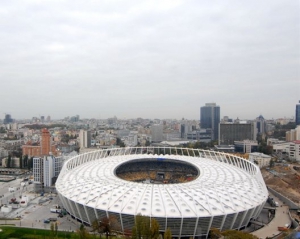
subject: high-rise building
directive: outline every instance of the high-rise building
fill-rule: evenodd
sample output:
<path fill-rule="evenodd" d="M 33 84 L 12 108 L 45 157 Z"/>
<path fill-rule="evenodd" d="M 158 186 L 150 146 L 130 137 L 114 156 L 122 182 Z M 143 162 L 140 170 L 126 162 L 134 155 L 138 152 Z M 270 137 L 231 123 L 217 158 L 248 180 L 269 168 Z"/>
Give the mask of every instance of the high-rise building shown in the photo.
<path fill-rule="evenodd" d="M 266 123 L 264 118 L 261 114 L 260 116 L 256 118 L 256 124 L 258 131 L 258 133 L 262 135 L 265 134 L 266 130 L 265 131 Z"/>
<path fill-rule="evenodd" d="M 233 145 L 235 140 L 236 141 L 251 140 L 256 140 L 257 130 L 255 124 L 256 123 L 220 123 L 218 144 L 221 145 Z"/>
<path fill-rule="evenodd" d="M 299 100 L 299 104 L 296 105 L 296 115 L 295 119 L 296 125 L 300 125 L 300 102 Z"/>
<path fill-rule="evenodd" d="M 49 156 L 37 157 L 33 158 L 33 170 L 34 182 L 42 184 L 45 187 L 49 187 L 55 184 L 56 179 L 58 176 L 63 164 L 63 158 L 61 157 L 55 157 L 52 155 L 47 155 Z"/>
<path fill-rule="evenodd" d="M 80 147 L 81 149 L 86 148 L 90 148 L 91 146 L 91 131 L 85 130 L 80 130 L 79 137 L 80 143 Z"/>
<path fill-rule="evenodd" d="M 187 139 L 187 134 L 192 132 L 193 131 L 192 126 L 191 124 L 186 121 L 183 121 L 180 126 L 180 137 L 183 139 Z"/>
<path fill-rule="evenodd" d="M 291 131 L 286 131 L 286 141 L 289 142 L 297 140 L 300 140 L 300 125 L 299 125 L 294 129 L 289 130 Z"/>
<path fill-rule="evenodd" d="M 29 143 L 25 145 L 22 146 L 22 153 L 23 155 L 27 155 L 30 157 L 40 157 L 45 155 L 49 155 L 50 153 L 54 155 L 58 155 L 56 154 L 58 153 L 55 145 L 53 144 L 52 143 L 50 132 L 49 133 L 48 129 L 45 128 L 41 130 L 41 135 L 40 144 L 38 145 L 34 145 Z"/>
<path fill-rule="evenodd" d="M 5 114 L 5 117 L 3 121 L 4 124 L 8 124 L 13 122 L 13 119 L 12 119 L 10 114 Z"/>
<path fill-rule="evenodd" d="M 80 116 L 78 115 L 74 116 L 73 115 L 70 119 L 71 122 L 78 122 L 80 118 Z"/>
<path fill-rule="evenodd" d="M 211 129 L 212 133 L 212 140 L 217 140 L 218 138 L 218 131 L 220 120 L 220 107 L 215 104 L 217 103 L 206 103 L 204 107 L 203 105 L 200 109 L 200 124 L 202 129 Z"/>
<path fill-rule="evenodd" d="M 152 142 L 159 142 L 163 141 L 163 125 L 157 124 L 155 124 L 151 126 L 151 132 Z"/>
<path fill-rule="evenodd" d="M 41 155 L 49 155 L 51 152 L 51 136 L 49 131 L 47 130 L 49 129 L 44 128 L 43 130 L 42 128 L 41 135 L 41 144 L 40 142 L 41 148 Z"/>
<path fill-rule="evenodd" d="M 39 183 L 43 183 L 44 181 L 43 176 L 44 178 L 43 169 L 44 168 L 43 165 L 44 162 L 43 157 L 34 157 L 33 160 L 33 166 L 32 170 L 34 179 L 34 182 Z"/>

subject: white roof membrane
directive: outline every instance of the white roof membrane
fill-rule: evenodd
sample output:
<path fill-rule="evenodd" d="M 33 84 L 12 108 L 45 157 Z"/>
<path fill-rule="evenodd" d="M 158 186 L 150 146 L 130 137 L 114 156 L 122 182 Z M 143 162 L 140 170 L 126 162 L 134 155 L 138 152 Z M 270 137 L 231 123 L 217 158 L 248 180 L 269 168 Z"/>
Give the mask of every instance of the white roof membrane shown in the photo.
<path fill-rule="evenodd" d="M 227 163 L 225 159 L 219 161 L 202 157 L 192 157 L 180 155 L 169 155 L 133 154 L 129 155 L 109 156 L 105 158 L 96 158 L 91 161 L 82 162 L 77 166 L 71 169 L 64 166 L 63 171 L 57 180 L 56 187 L 61 195 L 68 198 L 77 203 L 98 209 L 119 213 L 135 215 L 139 213 L 146 216 L 157 217 L 171 217 L 175 218 L 188 217 L 203 217 L 228 214 L 250 209 L 260 204 L 266 200 L 267 195 L 265 185 L 257 175 L 232 164 Z M 156 159 L 160 157 L 173 160 L 178 160 L 190 163 L 200 171 L 199 176 L 194 180 L 190 182 L 173 184 L 146 184 L 128 181 L 121 179 L 114 174 L 115 170 L 119 165 L 132 160 L 141 159 L 145 160 L 150 159 Z"/>

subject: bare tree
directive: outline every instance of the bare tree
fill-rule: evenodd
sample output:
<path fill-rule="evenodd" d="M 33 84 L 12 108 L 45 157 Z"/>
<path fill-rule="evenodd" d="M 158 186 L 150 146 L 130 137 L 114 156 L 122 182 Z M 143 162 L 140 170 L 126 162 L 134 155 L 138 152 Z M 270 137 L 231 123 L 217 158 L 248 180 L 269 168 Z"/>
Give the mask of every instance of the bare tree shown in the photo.
<path fill-rule="evenodd" d="M 82 223 L 80 227 L 77 231 L 77 235 L 78 234 L 80 239 L 88 239 L 90 238 L 90 234 L 89 233 L 86 229 Z"/>
<path fill-rule="evenodd" d="M 109 235 L 113 232 L 120 231 L 120 224 L 118 220 L 115 216 L 111 215 L 109 217 L 105 217 L 100 220 L 98 226 L 99 224 L 99 232 L 104 233 L 105 233 L 107 239 L 108 239 Z"/>

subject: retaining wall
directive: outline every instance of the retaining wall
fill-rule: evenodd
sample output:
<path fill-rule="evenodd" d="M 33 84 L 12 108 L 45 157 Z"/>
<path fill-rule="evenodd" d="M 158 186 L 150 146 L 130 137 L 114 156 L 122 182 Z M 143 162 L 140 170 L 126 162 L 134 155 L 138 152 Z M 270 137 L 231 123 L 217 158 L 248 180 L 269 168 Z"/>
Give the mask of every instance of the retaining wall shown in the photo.
<path fill-rule="evenodd" d="M 275 190 L 269 187 L 267 187 L 270 192 L 275 196 L 278 198 L 287 205 L 290 207 L 288 208 L 294 210 L 299 209 L 299 205 L 295 203 L 288 198 L 281 194 Z"/>

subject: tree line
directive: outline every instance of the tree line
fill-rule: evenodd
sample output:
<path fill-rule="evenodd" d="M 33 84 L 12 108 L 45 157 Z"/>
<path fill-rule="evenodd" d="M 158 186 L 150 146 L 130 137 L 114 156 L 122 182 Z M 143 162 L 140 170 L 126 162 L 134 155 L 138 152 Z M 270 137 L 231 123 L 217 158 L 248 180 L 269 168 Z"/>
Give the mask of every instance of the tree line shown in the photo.
<path fill-rule="evenodd" d="M 48 125 L 42 124 L 27 124 L 22 127 L 22 128 L 37 129 L 35 130 L 39 129 L 48 128 L 46 129 L 55 128 L 64 128 L 67 126 L 64 124 L 52 124 Z"/>
<path fill-rule="evenodd" d="M 33 168 L 33 157 L 30 157 L 29 159 L 28 155 L 24 155 L 24 157 L 20 156 L 18 157 L 19 159 L 19 168 L 22 169 L 27 169 L 29 170 Z M 6 160 L 6 168 L 10 168 L 13 167 L 12 160 L 12 156 L 10 155 L 9 154 Z"/>
<path fill-rule="evenodd" d="M 157 239 L 162 237 L 163 239 L 171 239 L 172 235 L 171 230 L 168 228 L 164 233 L 163 237 L 160 234 L 160 228 L 159 224 L 156 219 L 145 216 L 138 214 L 135 218 L 135 224 L 131 230 L 126 230 L 122 233 L 125 238 L 138 239 Z M 106 239 L 114 235 L 120 234 L 122 230 L 119 222 L 115 216 L 111 215 L 108 217 L 104 217 L 99 220 L 93 220 L 91 227 L 95 237 L 97 233 L 98 234 L 105 234 Z M 88 233 L 88 231 L 82 224 L 77 231 L 77 233 L 80 239 L 87 239 L 92 238 L 92 235 Z"/>
<path fill-rule="evenodd" d="M 163 235 L 160 232 L 160 225 L 156 219 L 145 216 L 138 214 L 135 218 L 135 223 L 132 230 L 126 230 L 122 233 L 125 239 L 172 239 L 172 234 L 170 228 L 167 228 Z M 105 234 L 106 239 L 110 238 L 109 237 L 118 235 L 122 231 L 120 224 L 115 216 L 108 216 L 110 217 L 105 217 L 100 220 L 95 219 L 92 223 L 92 229 L 95 239 L 97 233 L 101 234 Z M 209 238 L 217 239 L 222 238 L 233 239 L 237 238 L 242 239 L 258 239 L 257 237 L 247 232 L 240 231 L 236 230 L 227 230 L 222 232 L 218 229 L 212 228 L 209 233 Z M 80 239 L 89 239 L 93 237 L 84 226 L 85 225 L 81 225 L 77 232 Z"/>

